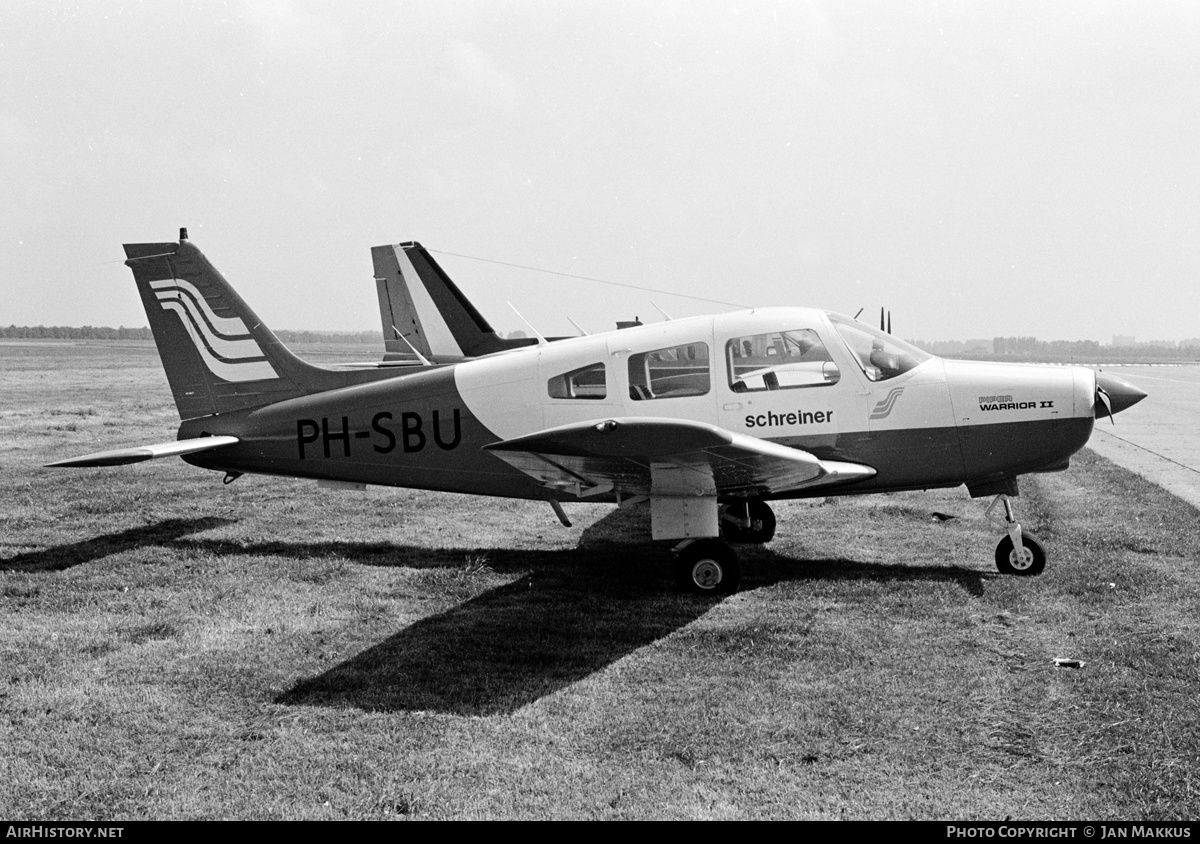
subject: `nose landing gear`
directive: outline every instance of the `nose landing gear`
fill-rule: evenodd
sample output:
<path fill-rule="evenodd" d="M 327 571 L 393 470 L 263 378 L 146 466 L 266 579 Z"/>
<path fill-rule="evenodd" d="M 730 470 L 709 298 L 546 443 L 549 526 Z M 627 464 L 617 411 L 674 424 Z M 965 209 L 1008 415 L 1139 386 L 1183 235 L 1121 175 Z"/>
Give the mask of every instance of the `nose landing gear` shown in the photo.
<path fill-rule="evenodd" d="M 1032 535 L 1023 531 L 1020 523 L 1016 521 L 1011 501 L 1007 494 L 999 494 L 984 514 L 990 518 L 997 505 L 1003 505 L 1007 535 L 998 543 L 995 554 L 996 566 L 1001 573 L 1022 576 L 1030 576 L 1039 574 L 1045 569 L 1046 555 L 1040 542 Z"/>

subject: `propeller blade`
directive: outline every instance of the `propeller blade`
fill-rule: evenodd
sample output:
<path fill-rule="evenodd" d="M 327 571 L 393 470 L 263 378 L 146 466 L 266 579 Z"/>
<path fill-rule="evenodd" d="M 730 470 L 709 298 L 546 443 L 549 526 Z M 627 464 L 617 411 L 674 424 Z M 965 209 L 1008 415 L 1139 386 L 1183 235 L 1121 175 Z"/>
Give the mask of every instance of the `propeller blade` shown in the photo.
<path fill-rule="evenodd" d="M 1096 393 L 1097 400 L 1104 406 L 1106 415 L 1110 418 L 1110 422 L 1115 426 L 1115 418 L 1112 406 L 1111 398 L 1106 390 L 1097 384 Z"/>
<path fill-rule="evenodd" d="M 1121 378 L 1102 372 L 1096 372 L 1096 391 L 1095 418 L 1099 419 L 1107 415 L 1111 419 L 1116 414 L 1132 406 L 1146 397 L 1145 392 Z"/>

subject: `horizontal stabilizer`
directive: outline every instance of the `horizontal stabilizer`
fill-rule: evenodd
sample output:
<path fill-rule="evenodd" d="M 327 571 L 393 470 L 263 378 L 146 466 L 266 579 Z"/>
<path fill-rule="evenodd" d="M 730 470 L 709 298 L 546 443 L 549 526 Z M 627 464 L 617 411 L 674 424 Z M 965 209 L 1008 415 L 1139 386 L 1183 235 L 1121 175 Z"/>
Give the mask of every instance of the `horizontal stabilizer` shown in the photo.
<path fill-rule="evenodd" d="M 231 445 L 240 441 L 236 436 L 211 436 L 95 453 L 46 464 L 47 467 L 99 467 L 131 464 L 159 458 L 199 453 Z"/>

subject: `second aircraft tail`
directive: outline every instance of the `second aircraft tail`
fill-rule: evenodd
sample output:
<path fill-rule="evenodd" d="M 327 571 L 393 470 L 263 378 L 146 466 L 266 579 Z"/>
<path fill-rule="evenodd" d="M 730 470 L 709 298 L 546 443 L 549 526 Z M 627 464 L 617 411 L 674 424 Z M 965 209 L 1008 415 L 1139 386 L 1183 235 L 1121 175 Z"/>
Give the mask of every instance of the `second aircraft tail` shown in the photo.
<path fill-rule="evenodd" d="M 415 350 L 428 359 L 441 362 L 479 356 L 537 343 L 536 339 L 508 339 L 500 337 L 420 243 L 409 243 L 373 247 L 371 251 L 375 272 L 383 330 L 389 359 L 411 359 Z"/>

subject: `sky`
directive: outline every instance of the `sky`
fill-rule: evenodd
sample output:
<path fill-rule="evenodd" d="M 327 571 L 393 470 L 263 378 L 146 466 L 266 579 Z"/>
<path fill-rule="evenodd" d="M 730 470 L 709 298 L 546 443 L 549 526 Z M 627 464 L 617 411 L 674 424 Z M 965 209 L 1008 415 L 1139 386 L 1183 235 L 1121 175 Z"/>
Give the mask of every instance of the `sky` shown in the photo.
<path fill-rule="evenodd" d="M 0 325 L 146 325 L 120 244 L 175 240 L 181 226 L 270 327 L 287 329 L 379 330 L 369 247 L 414 239 L 424 244 L 499 330 L 525 329 L 506 301 L 546 335 L 575 333 L 568 316 L 593 333 L 636 315 L 647 321 L 755 306 L 797 305 L 875 316 L 885 305 L 900 336 L 928 340 L 1027 335 L 1046 340 L 1200 338 L 1200 4 L 1194 2 L 793 0 L 778 3 L 465 0 L 434 2 L 162 2 L 5 0 L 0 10 Z"/>

